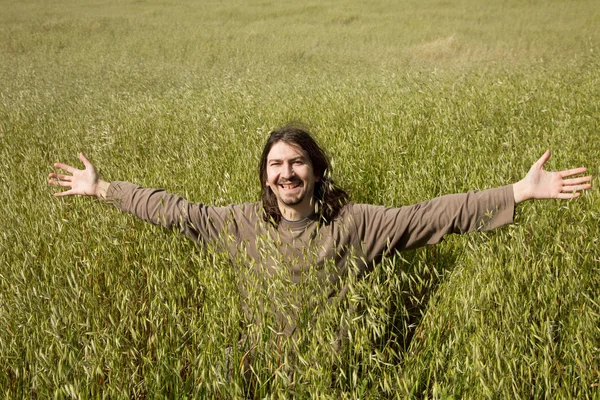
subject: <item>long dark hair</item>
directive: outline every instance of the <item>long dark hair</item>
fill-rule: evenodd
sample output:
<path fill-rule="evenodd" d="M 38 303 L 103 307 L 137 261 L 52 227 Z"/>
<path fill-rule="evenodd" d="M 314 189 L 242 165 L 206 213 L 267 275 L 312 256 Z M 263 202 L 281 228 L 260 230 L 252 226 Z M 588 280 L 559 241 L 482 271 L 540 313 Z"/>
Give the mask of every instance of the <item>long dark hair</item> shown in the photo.
<path fill-rule="evenodd" d="M 296 146 L 303 150 L 310 160 L 317 181 L 315 185 L 314 196 L 315 205 L 321 221 L 325 223 L 330 222 L 337 216 L 343 207 L 349 200 L 349 195 L 334 183 L 330 175 L 330 162 L 325 152 L 317 143 L 308 131 L 299 124 L 291 123 L 272 131 L 264 147 L 260 161 L 259 174 L 261 185 L 261 197 L 265 213 L 264 220 L 277 226 L 281 220 L 282 216 L 278 206 L 277 199 L 270 187 L 265 184 L 267 180 L 267 160 L 270 150 L 276 143 L 281 142 Z"/>

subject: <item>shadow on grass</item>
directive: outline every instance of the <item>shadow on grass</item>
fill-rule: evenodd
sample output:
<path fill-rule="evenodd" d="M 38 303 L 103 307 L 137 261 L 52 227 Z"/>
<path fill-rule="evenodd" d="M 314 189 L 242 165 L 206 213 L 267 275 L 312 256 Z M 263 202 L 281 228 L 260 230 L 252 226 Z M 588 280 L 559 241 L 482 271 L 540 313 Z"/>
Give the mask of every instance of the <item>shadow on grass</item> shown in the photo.
<path fill-rule="evenodd" d="M 403 253 L 401 258 L 396 256 L 393 260 L 394 266 L 394 272 L 402 277 L 403 290 L 392 297 L 389 306 L 390 321 L 385 332 L 390 332 L 378 341 L 378 347 L 391 344 L 395 345 L 398 353 L 404 357 L 408 356 L 413 340 L 418 340 L 424 332 L 419 328 L 429 306 L 430 299 L 437 293 L 438 285 L 443 282 L 445 276 L 454 269 L 456 263 L 461 253 L 452 248 L 441 248 L 441 246 L 432 246 L 420 250 Z"/>

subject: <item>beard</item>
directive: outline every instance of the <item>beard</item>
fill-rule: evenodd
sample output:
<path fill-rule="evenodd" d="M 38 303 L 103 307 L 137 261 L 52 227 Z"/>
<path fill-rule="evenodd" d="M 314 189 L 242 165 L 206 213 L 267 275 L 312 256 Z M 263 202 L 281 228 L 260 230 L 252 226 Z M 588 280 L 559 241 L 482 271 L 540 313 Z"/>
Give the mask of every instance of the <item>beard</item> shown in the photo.
<path fill-rule="evenodd" d="M 299 179 L 291 179 L 293 180 L 278 181 L 277 184 L 284 186 L 291 186 L 300 187 L 301 191 L 296 195 L 291 195 L 286 198 L 280 191 L 278 194 L 279 201 L 288 206 L 294 206 L 299 204 L 303 202 L 306 196 L 306 194 L 304 182 Z M 280 186 L 279 191 L 282 189 Z"/>
<path fill-rule="evenodd" d="M 303 194 L 299 196 L 299 197 L 286 200 L 287 199 L 281 198 L 281 202 L 286 205 L 289 206 L 294 206 L 300 204 L 304 199 L 304 194 Z"/>

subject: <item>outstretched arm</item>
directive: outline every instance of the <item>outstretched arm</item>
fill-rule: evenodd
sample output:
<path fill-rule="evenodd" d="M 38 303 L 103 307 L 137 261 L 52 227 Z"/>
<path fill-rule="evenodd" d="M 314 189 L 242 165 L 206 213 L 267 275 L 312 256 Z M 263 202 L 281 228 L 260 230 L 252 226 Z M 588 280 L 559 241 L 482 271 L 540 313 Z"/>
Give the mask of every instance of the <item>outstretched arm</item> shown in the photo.
<path fill-rule="evenodd" d="M 530 169 L 526 176 L 521 180 L 513 185 L 514 199 L 516 204 L 532 199 L 549 199 L 553 198 L 562 199 L 572 199 L 580 196 L 582 191 L 591 188 L 591 176 L 587 176 L 574 178 L 568 178 L 586 172 L 588 169 L 583 167 L 553 172 L 544 170 L 543 167 L 550 157 L 550 150 L 547 150 L 544 154 Z"/>
<path fill-rule="evenodd" d="M 128 182 L 115 181 L 110 183 L 101 179 L 92 163 L 80 152 L 79 158 L 86 168 L 82 170 L 63 163 L 55 163 L 53 167 L 67 172 L 65 173 L 49 173 L 47 183 L 58 186 L 68 188 L 68 190 L 56 193 L 55 196 L 66 196 L 75 195 L 94 196 L 107 201 L 122 211 L 130 213 L 147 222 L 167 228 L 176 228 L 197 242 L 213 241 L 218 242 L 222 239 L 227 239 L 232 235 L 239 237 L 237 221 L 241 221 L 242 226 L 251 226 L 256 219 L 257 211 L 252 203 L 243 206 L 215 207 L 209 206 L 199 203 L 191 203 L 182 197 L 175 194 L 171 194 L 161 189 L 144 188 Z M 223 235 L 226 226 L 228 235 Z"/>
<path fill-rule="evenodd" d="M 92 163 L 80 152 L 79 157 L 86 169 L 81 170 L 66 164 L 60 163 L 55 163 L 54 167 L 65 171 L 71 175 L 52 173 L 48 174 L 48 183 L 58 186 L 69 188 L 69 190 L 55 193 L 55 196 L 84 195 L 89 196 L 95 196 L 104 200 L 108 189 L 109 183 L 100 179 L 98 174 Z"/>

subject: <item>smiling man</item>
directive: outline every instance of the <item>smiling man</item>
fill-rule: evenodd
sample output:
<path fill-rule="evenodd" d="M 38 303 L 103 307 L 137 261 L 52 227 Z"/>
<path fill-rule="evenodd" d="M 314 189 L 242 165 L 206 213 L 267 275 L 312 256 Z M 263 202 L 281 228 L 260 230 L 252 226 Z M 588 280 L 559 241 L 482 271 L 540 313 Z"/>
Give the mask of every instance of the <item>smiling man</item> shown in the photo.
<path fill-rule="evenodd" d="M 267 174 L 266 185 L 272 192 L 276 198 L 282 214 L 289 220 L 298 220 L 310 216 L 314 211 L 313 203 L 314 187 L 319 178 L 315 176 L 310 159 L 300 147 L 280 141 L 273 145 L 267 156 Z"/>
<path fill-rule="evenodd" d="M 382 258 L 395 252 L 440 242 L 446 234 L 489 230 L 513 222 L 515 206 L 524 200 L 553 198 L 570 199 L 578 197 L 582 191 L 590 188 L 591 176 L 570 178 L 585 172 L 587 168 L 578 168 L 557 172 L 544 171 L 543 166 L 550 156 L 549 150 L 533 165 L 525 177 L 515 184 L 481 191 L 447 195 L 414 205 L 393 208 L 350 202 L 347 193 L 336 185 L 329 176 L 330 164 L 324 151 L 305 129 L 289 125 L 271 132 L 261 156 L 259 172 L 262 194 L 261 202 L 219 207 L 190 202 L 179 196 L 157 189 L 143 188 L 128 182 L 107 182 L 100 179 L 93 165 L 80 153 L 85 169 L 81 170 L 58 162 L 53 167 L 67 171 L 68 175 L 56 173 L 49 174 L 49 183 L 68 188 L 56 196 L 83 195 L 97 196 L 146 221 L 169 228 L 176 228 L 199 243 L 214 242 L 228 252 L 233 259 L 243 258 L 253 278 L 244 282 L 266 282 L 282 275 L 290 288 L 305 282 L 307 274 L 314 273 L 319 284 L 319 293 L 324 293 L 329 300 L 343 297 L 348 289 L 345 280 L 351 263 L 358 266 L 359 276 L 374 267 Z M 299 323 L 296 299 L 290 298 L 290 306 L 271 310 L 277 321 L 273 330 L 286 336 L 292 335 Z M 261 319 L 251 307 L 245 307 L 249 320 L 258 323 Z M 334 264 L 334 269 L 323 268 L 327 264 Z M 241 288 L 242 295 L 248 291 L 248 286 Z"/>
<path fill-rule="evenodd" d="M 304 129 L 292 126 L 285 126 L 271 133 L 263 149 L 259 169 L 259 175 L 261 183 L 261 195 L 265 221 L 271 220 L 276 226 L 282 218 L 289 221 L 301 220 L 319 212 L 326 221 L 332 221 L 347 202 L 349 197 L 342 189 L 334 185 L 327 172 L 330 168 L 329 161 L 324 151 Z"/>

